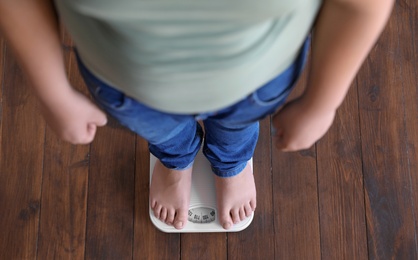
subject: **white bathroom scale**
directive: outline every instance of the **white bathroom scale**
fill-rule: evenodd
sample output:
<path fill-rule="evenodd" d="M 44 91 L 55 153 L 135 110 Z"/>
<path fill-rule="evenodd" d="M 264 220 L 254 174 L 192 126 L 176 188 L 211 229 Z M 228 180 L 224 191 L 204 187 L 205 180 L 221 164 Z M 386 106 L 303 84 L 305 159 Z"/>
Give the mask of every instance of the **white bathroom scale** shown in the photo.
<path fill-rule="evenodd" d="M 188 216 L 188 222 L 183 229 L 179 230 L 164 223 L 155 217 L 151 207 L 149 209 L 150 218 L 155 227 L 163 232 L 170 233 L 194 233 L 217 232 L 236 232 L 241 231 L 248 227 L 252 221 L 254 214 L 240 222 L 234 225 L 228 230 L 223 229 L 219 221 L 216 199 L 215 188 L 214 174 L 211 169 L 210 164 L 200 150 L 193 165 L 190 205 Z M 150 181 L 151 181 L 153 170 L 157 159 L 150 153 Z M 250 161 L 252 168 L 252 158 Z"/>

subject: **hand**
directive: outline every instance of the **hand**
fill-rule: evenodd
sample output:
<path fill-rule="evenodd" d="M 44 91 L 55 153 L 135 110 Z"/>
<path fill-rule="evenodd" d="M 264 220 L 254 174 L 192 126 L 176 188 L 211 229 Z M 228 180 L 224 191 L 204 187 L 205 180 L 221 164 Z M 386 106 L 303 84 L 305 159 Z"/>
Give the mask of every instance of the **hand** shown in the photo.
<path fill-rule="evenodd" d="M 107 118 L 105 114 L 85 96 L 72 88 L 67 88 L 67 93 L 61 95 L 52 102 L 47 103 L 43 102 L 42 105 L 44 117 L 49 125 L 60 138 L 73 144 L 87 144 L 93 141 L 98 126 L 104 126 L 107 122 Z"/>
<path fill-rule="evenodd" d="M 292 101 L 285 105 L 273 118 L 273 125 L 277 131 L 275 135 L 276 139 L 276 147 L 283 151 L 296 151 L 310 148 L 311 146 L 325 134 L 331 125 L 334 119 L 336 111 L 335 110 L 319 111 L 315 110 L 312 106 L 308 105 L 302 97 Z"/>

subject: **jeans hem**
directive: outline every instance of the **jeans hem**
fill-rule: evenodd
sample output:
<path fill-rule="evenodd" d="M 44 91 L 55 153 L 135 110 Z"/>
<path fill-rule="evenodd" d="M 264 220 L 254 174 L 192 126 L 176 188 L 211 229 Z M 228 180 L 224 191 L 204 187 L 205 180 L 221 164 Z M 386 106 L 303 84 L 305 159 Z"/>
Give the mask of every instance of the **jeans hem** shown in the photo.
<path fill-rule="evenodd" d="M 192 167 L 194 163 L 194 161 L 193 161 L 185 167 L 173 167 L 175 168 L 171 167 L 168 167 L 161 162 L 165 167 L 171 170 L 175 170 L 179 171 L 186 170 Z"/>
<path fill-rule="evenodd" d="M 215 169 L 213 166 L 212 169 L 213 173 L 217 176 L 222 178 L 226 178 L 233 177 L 239 174 L 244 170 L 247 165 L 248 162 L 246 162 L 244 163 L 226 171 L 221 171 L 223 170 Z"/>

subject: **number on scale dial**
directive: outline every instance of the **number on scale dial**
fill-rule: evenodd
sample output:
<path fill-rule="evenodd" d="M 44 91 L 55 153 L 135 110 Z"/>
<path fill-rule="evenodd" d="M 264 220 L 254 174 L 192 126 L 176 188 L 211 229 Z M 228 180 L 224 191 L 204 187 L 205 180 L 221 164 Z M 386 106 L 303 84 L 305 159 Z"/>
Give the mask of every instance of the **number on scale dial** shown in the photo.
<path fill-rule="evenodd" d="M 198 208 L 189 209 L 188 214 L 188 220 L 193 223 L 210 223 L 214 221 L 215 219 L 216 214 L 214 209 L 206 207 L 196 207 Z"/>

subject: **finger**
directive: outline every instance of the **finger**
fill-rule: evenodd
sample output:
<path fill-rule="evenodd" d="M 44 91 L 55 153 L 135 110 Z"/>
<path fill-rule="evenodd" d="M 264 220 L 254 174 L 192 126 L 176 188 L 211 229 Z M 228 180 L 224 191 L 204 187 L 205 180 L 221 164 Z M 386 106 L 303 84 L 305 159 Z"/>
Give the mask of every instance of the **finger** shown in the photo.
<path fill-rule="evenodd" d="M 275 145 L 276 143 L 276 148 L 282 151 L 288 151 L 288 142 L 286 140 L 284 135 L 282 133 L 282 135 L 277 137 L 276 141 Z"/>
<path fill-rule="evenodd" d="M 107 124 L 107 118 L 106 114 L 97 108 L 96 109 L 96 110 L 92 117 L 93 118 L 91 122 L 98 126 L 103 126 Z"/>
<path fill-rule="evenodd" d="M 95 136 L 97 130 L 97 126 L 94 124 L 93 123 L 89 123 L 88 125 L 87 123 L 87 135 L 85 140 L 84 143 L 91 143 L 93 140 Z"/>
<path fill-rule="evenodd" d="M 296 145 L 292 145 L 288 144 L 284 146 L 281 147 L 283 148 L 278 148 L 283 152 L 293 152 L 305 149 Z"/>
<path fill-rule="evenodd" d="M 281 148 L 280 150 L 283 152 L 291 152 L 294 151 L 288 148 Z"/>
<path fill-rule="evenodd" d="M 274 136 L 274 137 L 278 139 L 282 139 L 284 135 L 284 130 L 280 128 L 278 128 L 275 133 Z"/>

